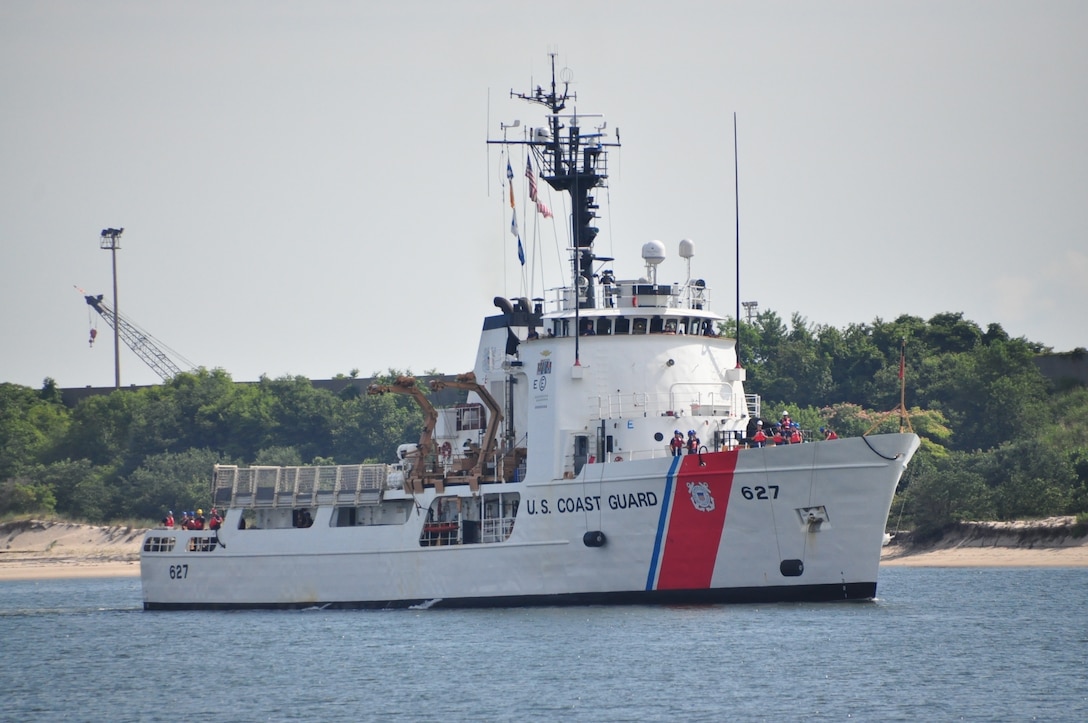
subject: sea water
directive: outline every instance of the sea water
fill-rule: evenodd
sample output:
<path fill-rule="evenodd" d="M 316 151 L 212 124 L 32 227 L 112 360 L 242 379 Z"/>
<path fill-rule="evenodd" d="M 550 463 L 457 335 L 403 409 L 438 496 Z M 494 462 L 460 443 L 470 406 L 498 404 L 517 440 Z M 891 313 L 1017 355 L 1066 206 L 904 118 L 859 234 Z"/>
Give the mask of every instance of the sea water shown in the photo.
<path fill-rule="evenodd" d="M 138 578 L 0 583 L 0 721 L 391 720 L 517 721 L 930 720 L 1087 720 L 1088 711 L 1088 569 L 953 569 L 883 568 L 877 600 L 869 603 L 529 608 L 482 610 L 143 612 Z"/>

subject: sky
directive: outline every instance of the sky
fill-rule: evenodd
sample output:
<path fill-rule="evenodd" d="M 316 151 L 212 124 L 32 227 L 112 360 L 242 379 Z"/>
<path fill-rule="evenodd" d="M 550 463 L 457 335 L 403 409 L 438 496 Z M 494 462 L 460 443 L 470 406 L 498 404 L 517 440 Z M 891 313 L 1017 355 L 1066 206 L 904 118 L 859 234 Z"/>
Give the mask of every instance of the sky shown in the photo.
<path fill-rule="evenodd" d="M 775 2 L 592 0 L 525 3 L 488 1 L 292 2 L 6 0 L 0 14 L 0 380 L 37 388 L 49 376 L 63 387 L 113 385 L 112 332 L 75 289 L 112 298 L 111 254 L 99 248 L 102 228 L 125 228 L 117 255 L 119 310 L 188 364 L 226 370 L 235 380 L 395 371 L 459 373 L 472 368 L 483 316 L 495 313 L 493 297 L 543 296 L 565 282 L 566 221 L 559 195 L 545 196 L 556 216 L 546 221 L 526 207 L 523 149 L 511 149 L 519 224 L 531 263 L 519 267 L 504 193 L 506 148 L 484 142 L 543 124 L 543 108 L 509 98 L 548 80 L 549 52 L 573 74 L 574 108 L 623 144 L 609 155 L 597 245 L 621 279 L 642 276 L 641 245 L 660 239 L 669 251 L 658 281 L 706 278 L 718 313 L 735 310 L 737 227 L 740 239 L 740 297 L 784 318 L 837 327 L 949 312 L 1062 351 L 1088 346 L 1088 42 L 1088 3 L 992 0 Z M 159 377 L 122 345 L 121 384 L 155 384 Z M 696 244 L 690 270 L 675 250 L 685 237 Z M 737 118 L 738 189 L 734 186 L 733 113 Z"/>

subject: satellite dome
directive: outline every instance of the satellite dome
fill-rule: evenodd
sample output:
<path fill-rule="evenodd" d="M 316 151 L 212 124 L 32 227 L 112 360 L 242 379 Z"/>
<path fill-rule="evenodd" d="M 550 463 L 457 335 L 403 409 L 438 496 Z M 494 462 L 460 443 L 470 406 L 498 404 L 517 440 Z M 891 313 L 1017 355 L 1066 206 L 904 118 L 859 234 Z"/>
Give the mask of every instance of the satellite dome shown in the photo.
<path fill-rule="evenodd" d="M 642 257 L 648 265 L 656 265 L 662 262 L 665 258 L 665 246 L 661 241 L 655 240 L 644 243 L 642 250 Z"/>
<path fill-rule="evenodd" d="M 679 246 L 679 254 L 682 258 L 689 259 L 693 257 L 695 252 L 693 240 L 688 239 L 681 239 Z"/>

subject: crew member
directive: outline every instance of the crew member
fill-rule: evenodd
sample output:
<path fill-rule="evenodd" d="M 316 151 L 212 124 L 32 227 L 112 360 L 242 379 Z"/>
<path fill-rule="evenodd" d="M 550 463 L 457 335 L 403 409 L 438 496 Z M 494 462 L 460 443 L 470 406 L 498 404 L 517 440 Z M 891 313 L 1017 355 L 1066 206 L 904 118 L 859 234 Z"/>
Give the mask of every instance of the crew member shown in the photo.
<path fill-rule="evenodd" d="M 682 456 L 685 444 L 682 432 L 679 430 L 674 430 L 674 436 L 670 443 L 670 445 L 672 456 Z"/>

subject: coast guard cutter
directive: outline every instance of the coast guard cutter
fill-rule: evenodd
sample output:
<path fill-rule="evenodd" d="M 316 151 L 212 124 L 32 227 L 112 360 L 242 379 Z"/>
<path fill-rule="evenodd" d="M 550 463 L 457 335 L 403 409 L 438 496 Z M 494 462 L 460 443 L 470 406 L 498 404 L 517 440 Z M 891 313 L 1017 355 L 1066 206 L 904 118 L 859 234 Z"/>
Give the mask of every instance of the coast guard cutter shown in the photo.
<path fill-rule="evenodd" d="M 295 467 L 216 467 L 211 502 L 226 513 L 220 530 L 151 529 L 143 540 L 141 559 L 143 598 L 146 609 L 549 605 L 553 604 L 819 601 L 873 598 L 885 526 L 894 490 L 920 440 L 913 434 L 889 434 L 759 448 L 749 443 L 749 423 L 761 414 L 759 397 L 746 393 L 735 341 L 721 334 L 724 318 L 712 309 L 711 288 L 701 279 L 659 284 L 656 272 L 667 251 L 658 241 L 643 244 L 638 278 L 623 278 L 594 253 L 596 193 L 607 180 L 607 150 L 619 144 L 566 108 L 573 95 L 554 75 L 549 87 L 515 95 L 545 108 L 544 122 L 518 142 L 550 187 L 568 195 L 571 212 L 571 278 L 548 299 L 494 298 L 494 311 L 484 318 L 473 370 L 442 384 L 464 390 L 468 401 L 446 408 L 433 407 L 429 391 L 409 377 L 369 391 L 412 395 L 424 412 L 423 435 L 402 445 L 399 458 L 390 464 Z M 695 449 L 676 455 L 670 443 L 676 432 L 699 439 Z M 677 252 L 691 262 L 695 245 L 682 241 Z"/>

